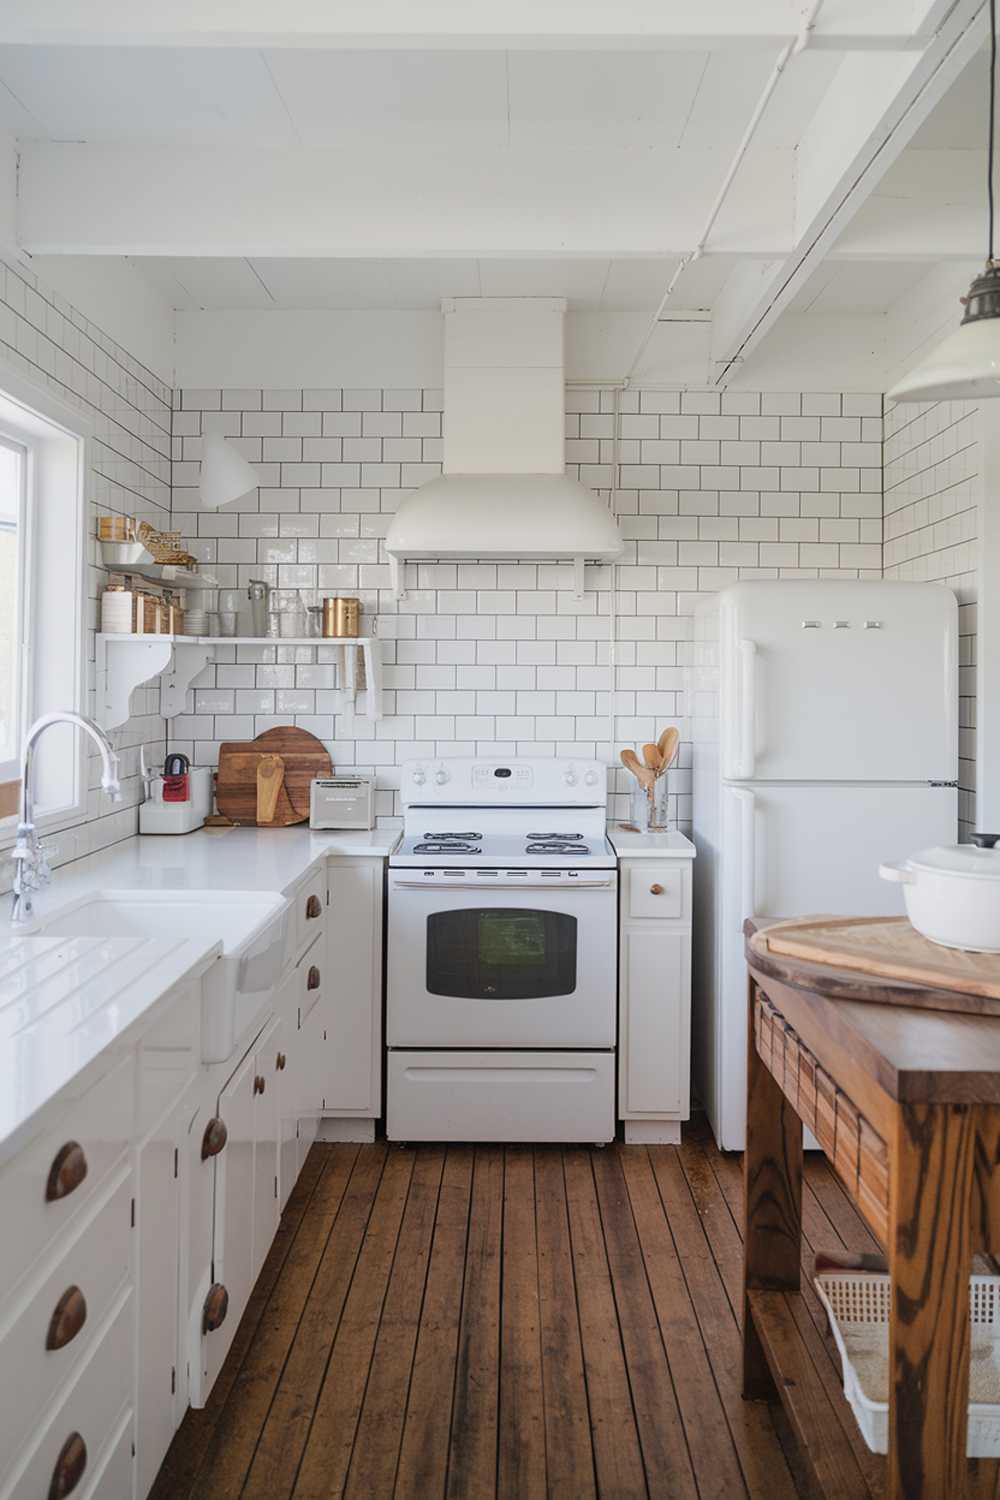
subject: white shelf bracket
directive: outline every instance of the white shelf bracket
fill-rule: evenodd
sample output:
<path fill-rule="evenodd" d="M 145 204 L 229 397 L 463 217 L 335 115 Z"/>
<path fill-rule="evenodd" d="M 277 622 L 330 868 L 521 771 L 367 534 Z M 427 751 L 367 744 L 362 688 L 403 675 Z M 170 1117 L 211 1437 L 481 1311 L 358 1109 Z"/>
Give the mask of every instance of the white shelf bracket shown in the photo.
<path fill-rule="evenodd" d="M 573 594 L 576 600 L 583 600 L 585 593 L 585 560 L 581 555 L 573 558 L 574 576 Z"/>
<path fill-rule="evenodd" d="M 405 562 L 396 555 L 389 555 L 390 577 L 390 589 L 393 602 L 401 602 L 407 598 L 404 577 Z"/>
<path fill-rule="evenodd" d="M 174 646 L 172 663 L 164 670 L 161 682 L 161 716 L 171 718 L 184 711 L 187 691 L 193 681 L 205 668 L 214 657 L 213 647 L 197 644 L 178 644 Z"/>
<path fill-rule="evenodd" d="M 171 640 L 142 639 L 127 635 L 117 639 L 97 634 L 95 651 L 96 700 L 95 713 L 98 725 L 105 730 L 118 727 L 128 720 L 131 695 L 134 689 L 158 675 L 169 665 L 174 648 Z"/>

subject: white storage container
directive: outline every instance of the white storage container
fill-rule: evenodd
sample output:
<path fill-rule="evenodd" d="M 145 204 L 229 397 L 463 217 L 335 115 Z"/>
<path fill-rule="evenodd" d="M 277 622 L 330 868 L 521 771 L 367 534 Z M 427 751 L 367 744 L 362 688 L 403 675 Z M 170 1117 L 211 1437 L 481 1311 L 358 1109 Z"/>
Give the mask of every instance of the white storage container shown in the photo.
<path fill-rule="evenodd" d="M 813 1282 L 827 1314 L 842 1363 L 844 1391 L 869 1450 L 883 1454 L 888 1453 L 889 1400 L 876 1400 L 864 1392 L 859 1364 L 878 1347 L 883 1336 L 887 1364 L 892 1286 L 888 1275 L 869 1272 L 819 1272 Z M 970 1395 L 988 1382 L 1000 1392 L 1000 1277 L 972 1275 L 970 1281 L 971 1348 L 970 1369 Z M 1000 1458 L 1000 1402 L 969 1400 L 967 1457 Z"/>

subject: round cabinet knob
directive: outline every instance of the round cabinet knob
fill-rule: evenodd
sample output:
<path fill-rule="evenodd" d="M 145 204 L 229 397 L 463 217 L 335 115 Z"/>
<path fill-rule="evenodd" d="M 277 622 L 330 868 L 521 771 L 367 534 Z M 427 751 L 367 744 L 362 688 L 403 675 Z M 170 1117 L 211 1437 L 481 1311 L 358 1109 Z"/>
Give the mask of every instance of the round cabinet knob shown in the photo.
<path fill-rule="evenodd" d="M 439 768 L 434 775 L 434 781 L 438 786 L 446 784 L 449 779 L 448 773 L 443 768 Z"/>
<path fill-rule="evenodd" d="M 260 1075 L 254 1075 L 253 1091 L 255 1095 L 262 1095 L 265 1091 L 266 1085 L 266 1081 L 264 1077 Z"/>
<path fill-rule="evenodd" d="M 204 1333 L 213 1331 L 220 1327 L 225 1320 L 228 1310 L 229 1298 L 227 1289 L 220 1283 L 215 1283 L 210 1288 L 206 1296 L 203 1308 L 202 1328 Z"/>
<path fill-rule="evenodd" d="M 56 1460 L 48 1493 L 48 1500 L 62 1500 L 76 1489 L 85 1471 L 87 1462 L 87 1450 L 85 1441 L 79 1432 L 73 1432 L 66 1439 Z"/>
<path fill-rule="evenodd" d="M 85 1324 L 87 1313 L 86 1301 L 80 1288 L 74 1285 L 69 1287 L 59 1299 L 50 1319 L 45 1344 L 46 1351 L 55 1351 L 63 1348 L 75 1338 Z"/>
<path fill-rule="evenodd" d="M 661 884 L 655 883 L 650 886 L 650 895 L 659 896 L 664 893 L 664 888 Z"/>
<path fill-rule="evenodd" d="M 228 1131 L 224 1121 L 218 1117 L 213 1117 L 206 1125 L 201 1144 L 201 1160 L 206 1160 L 220 1153 L 225 1146 L 228 1138 Z"/>
<path fill-rule="evenodd" d="M 287 1061 L 286 1054 L 279 1052 L 276 1056 L 275 1066 L 277 1071 L 284 1071 Z"/>
<path fill-rule="evenodd" d="M 308 899 L 306 904 L 305 913 L 307 919 L 314 919 L 320 917 L 322 913 L 322 904 L 319 895 L 312 894 Z"/>
<path fill-rule="evenodd" d="M 57 1201 L 69 1195 L 81 1184 L 87 1175 L 88 1167 L 85 1153 L 77 1141 L 69 1141 L 60 1148 L 51 1165 L 45 1189 L 45 1201 L 50 1202 Z"/>
<path fill-rule="evenodd" d="M 418 768 L 412 772 L 412 779 L 415 784 L 419 786 L 424 784 L 426 780 L 426 775 L 424 771 Z"/>

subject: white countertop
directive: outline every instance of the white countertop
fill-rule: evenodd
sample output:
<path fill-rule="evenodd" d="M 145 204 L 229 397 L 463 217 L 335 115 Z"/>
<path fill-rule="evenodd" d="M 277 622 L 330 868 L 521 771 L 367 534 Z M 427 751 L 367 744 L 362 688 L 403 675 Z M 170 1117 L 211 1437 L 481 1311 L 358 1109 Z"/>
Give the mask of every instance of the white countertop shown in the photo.
<path fill-rule="evenodd" d="M 208 939 L 165 941 L 137 938 L 25 936 L 9 925 L 9 895 L 0 903 L 0 1164 L 19 1149 L 38 1126 L 40 1111 L 96 1082 L 155 1019 L 158 1004 L 177 986 L 204 970 L 222 949 Z M 71 902 L 96 891 L 256 890 L 286 893 L 330 856 L 386 856 L 399 837 L 397 829 L 350 832 L 314 832 L 305 825 L 277 830 L 245 828 L 197 832 L 182 836 L 136 837 L 55 871 L 52 885 L 35 896 L 36 917 L 43 920 Z"/>
<path fill-rule="evenodd" d="M 77 1084 L 80 1092 L 117 1061 L 125 1049 L 154 1018 L 158 1003 L 174 988 L 203 971 L 221 951 L 221 945 L 204 939 L 167 941 L 135 938 L 14 936 L 8 927 L 0 939 L 0 1163 L 15 1153 L 34 1131 L 40 1112 Z"/>
<path fill-rule="evenodd" d="M 662 859 L 666 858 L 693 859 L 696 855 L 695 845 L 675 828 L 662 833 L 645 833 L 629 832 L 621 823 L 608 823 L 607 835 L 620 858 L 648 857 Z"/>

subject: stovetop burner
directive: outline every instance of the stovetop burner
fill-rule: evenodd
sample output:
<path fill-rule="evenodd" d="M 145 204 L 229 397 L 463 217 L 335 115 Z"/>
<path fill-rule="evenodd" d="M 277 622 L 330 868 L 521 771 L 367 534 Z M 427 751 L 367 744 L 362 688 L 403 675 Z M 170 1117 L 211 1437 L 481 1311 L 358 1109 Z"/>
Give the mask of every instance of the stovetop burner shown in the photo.
<path fill-rule="evenodd" d="M 567 841 L 561 839 L 548 839 L 538 842 L 529 842 L 526 847 L 526 854 L 546 853 L 581 855 L 588 855 L 590 851 L 589 847 L 581 843 L 573 841 Z"/>
<path fill-rule="evenodd" d="M 574 832 L 565 833 L 555 832 L 548 832 L 544 833 L 528 833 L 526 836 L 529 841 L 542 842 L 557 842 L 561 844 L 568 843 L 572 841 L 582 841 L 584 835 Z"/>
<path fill-rule="evenodd" d="M 481 841 L 483 835 L 479 832 L 429 832 L 424 834 L 424 839 L 437 842 L 456 841 L 463 843 L 472 843 Z"/>
<path fill-rule="evenodd" d="M 413 845 L 413 852 L 423 854 L 445 854 L 449 853 L 480 854 L 482 850 L 481 844 L 451 837 L 430 836 L 426 841 Z M 472 839 L 479 838 L 475 834 Z"/>

